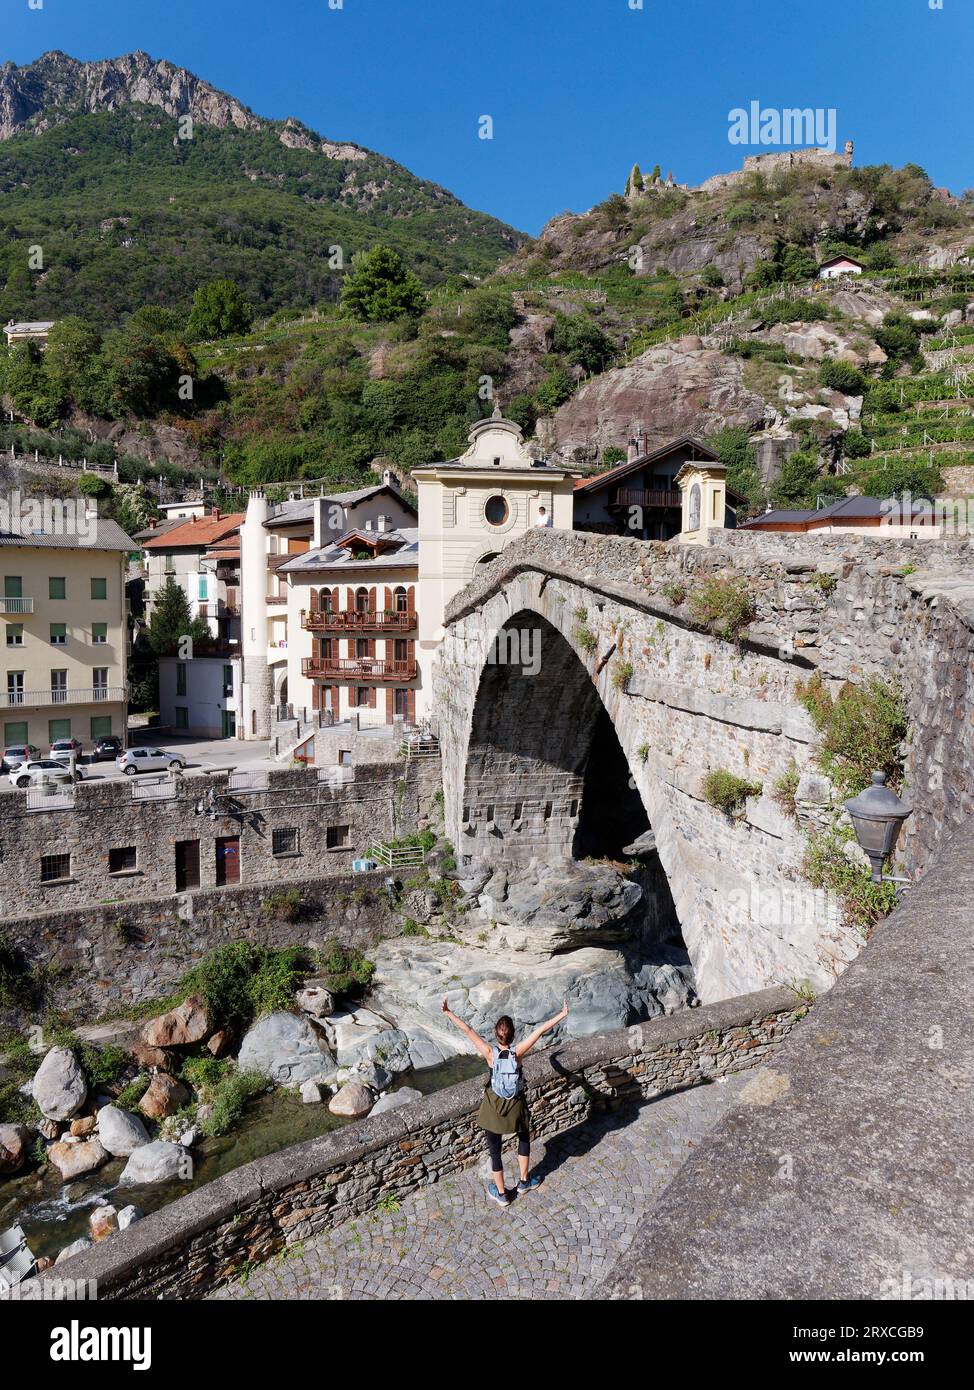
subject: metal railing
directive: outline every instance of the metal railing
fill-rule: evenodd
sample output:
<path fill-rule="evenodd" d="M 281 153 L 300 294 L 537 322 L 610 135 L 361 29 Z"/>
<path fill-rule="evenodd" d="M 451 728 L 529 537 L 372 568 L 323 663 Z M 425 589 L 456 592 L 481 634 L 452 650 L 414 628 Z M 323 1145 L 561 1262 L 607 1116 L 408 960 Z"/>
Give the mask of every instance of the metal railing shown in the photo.
<path fill-rule="evenodd" d="M 235 792 L 253 792 L 264 791 L 269 788 L 269 769 L 250 769 L 230 772 L 228 778 L 228 791 Z"/>
<path fill-rule="evenodd" d="M 167 774 L 156 778 L 146 778 L 142 780 L 133 780 L 132 787 L 132 801 L 151 801 L 175 799 L 177 794 L 177 782 Z"/>
<path fill-rule="evenodd" d="M 420 845 L 404 847 L 381 843 L 373 843 L 369 849 L 368 856 L 375 859 L 386 867 L 393 868 L 400 868 L 421 866 L 425 863 L 426 851 Z"/>
<path fill-rule="evenodd" d="M 432 736 L 403 739 L 400 748 L 400 755 L 408 759 L 420 757 L 438 757 L 441 753 L 438 739 Z"/>
<path fill-rule="evenodd" d="M 15 615 L 32 614 L 34 610 L 34 599 L 30 597 L 13 597 L 9 598 L 0 598 L 0 615 Z"/>
<path fill-rule="evenodd" d="M 335 632 L 378 630 L 382 631 L 389 630 L 403 632 L 415 629 L 417 622 L 416 611 L 345 611 L 329 612 L 322 610 L 301 611 L 301 625 L 305 630 Z"/>
<path fill-rule="evenodd" d="M 85 689 L 65 688 L 57 688 L 41 690 L 12 690 L 0 691 L 0 708 L 5 709 L 19 707 L 84 704 L 128 701 L 128 689 L 124 686 L 99 686 Z"/>
<path fill-rule="evenodd" d="M 75 809 L 75 785 L 61 783 L 43 784 L 28 787 L 26 794 L 26 807 L 28 812 Z"/>

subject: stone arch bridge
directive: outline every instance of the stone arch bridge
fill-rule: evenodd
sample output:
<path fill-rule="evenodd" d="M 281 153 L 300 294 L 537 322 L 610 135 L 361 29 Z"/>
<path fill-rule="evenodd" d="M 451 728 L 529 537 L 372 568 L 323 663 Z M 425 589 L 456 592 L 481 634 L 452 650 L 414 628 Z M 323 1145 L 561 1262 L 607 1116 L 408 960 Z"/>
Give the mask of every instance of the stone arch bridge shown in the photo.
<path fill-rule="evenodd" d="M 905 784 L 916 809 L 901 846 L 905 868 L 921 874 L 946 829 L 960 822 L 973 805 L 974 552 L 966 541 L 922 542 L 721 533 L 706 547 L 691 547 L 565 532 L 535 531 L 505 549 L 450 605 L 433 678 L 433 721 L 443 752 L 446 827 L 462 863 L 481 858 L 504 862 L 623 853 L 627 839 L 655 845 L 704 1001 L 803 979 L 825 988 L 862 947 L 860 931 L 843 922 L 840 905 L 809 885 L 801 872 L 809 835 L 833 820 L 832 789 L 816 768 L 816 734 L 796 689 L 816 669 L 834 688 L 878 675 L 900 684 L 909 718 Z M 715 575 L 736 579 L 754 600 L 757 615 L 735 642 L 693 619 L 693 592 Z M 728 816 L 704 799 L 703 779 L 721 769 L 760 787 L 740 815 Z M 793 768 L 801 774 L 796 817 L 781 809 L 774 784 Z"/>

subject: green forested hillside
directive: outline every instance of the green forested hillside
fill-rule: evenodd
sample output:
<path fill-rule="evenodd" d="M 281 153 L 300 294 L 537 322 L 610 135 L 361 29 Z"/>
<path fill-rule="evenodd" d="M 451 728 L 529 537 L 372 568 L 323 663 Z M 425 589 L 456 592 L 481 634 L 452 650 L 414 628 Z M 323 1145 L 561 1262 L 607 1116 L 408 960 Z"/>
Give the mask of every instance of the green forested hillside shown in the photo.
<path fill-rule="evenodd" d="M 281 142 L 279 122 L 254 131 L 196 125 L 192 140 L 177 140 L 178 123 L 153 107 L 136 106 L 77 116 L 41 134 L 22 134 L 0 143 L 0 318 L 53 318 L 75 313 L 107 328 L 146 303 L 187 311 L 199 283 L 224 276 L 234 279 L 259 312 L 302 307 L 337 299 L 341 281 L 331 248 L 340 245 L 346 264 L 353 254 L 380 240 L 398 249 L 424 282 L 432 285 L 455 271 L 478 277 L 489 273 L 525 239 L 495 219 L 469 210 L 451 195 L 375 153 L 352 159 L 331 158 L 314 148 L 290 148 Z M 30 247 L 40 246 L 43 266 L 31 269 Z"/>

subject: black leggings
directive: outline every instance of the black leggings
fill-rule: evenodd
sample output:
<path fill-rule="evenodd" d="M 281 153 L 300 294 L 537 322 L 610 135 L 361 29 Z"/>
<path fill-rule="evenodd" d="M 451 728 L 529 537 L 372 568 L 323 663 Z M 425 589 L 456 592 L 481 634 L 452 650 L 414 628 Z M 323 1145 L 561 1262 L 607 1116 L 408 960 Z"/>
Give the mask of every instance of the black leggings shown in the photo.
<path fill-rule="evenodd" d="M 493 1172 L 500 1172 L 502 1168 L 502 1161 L 501 1152 L 504 1136 L 488 1131 L 484 1131 Z M 530 1153 L 530 1140 L 526 1137 L 518 1137 L 518 1156 L 527 1157 Z"/>

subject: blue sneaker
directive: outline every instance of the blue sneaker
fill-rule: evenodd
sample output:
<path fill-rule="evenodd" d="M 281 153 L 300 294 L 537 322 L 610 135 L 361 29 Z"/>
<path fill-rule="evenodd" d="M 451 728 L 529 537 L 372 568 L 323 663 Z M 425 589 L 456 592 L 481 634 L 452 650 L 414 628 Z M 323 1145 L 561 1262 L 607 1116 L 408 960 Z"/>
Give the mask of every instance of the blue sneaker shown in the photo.
<path fill-rule="evenodd" d="M 488 1184 L 487 1191 L 488 1197 L 502 1207 L 507 1208 L 510 1204 L 510 1199 L 505 1189 L 503 1192 L 499 1192 L 497 1187 L 493 1180 Z"/>
<path fill-rule="evenodd" d="M 532 1175 L 526 1180 L 520 1180 L 518 1184 L 517 1191 L 519 1195 L 523 1195 L 538 1188 L 541 1184 L 542 1180 L 538 1175 Z"/>

